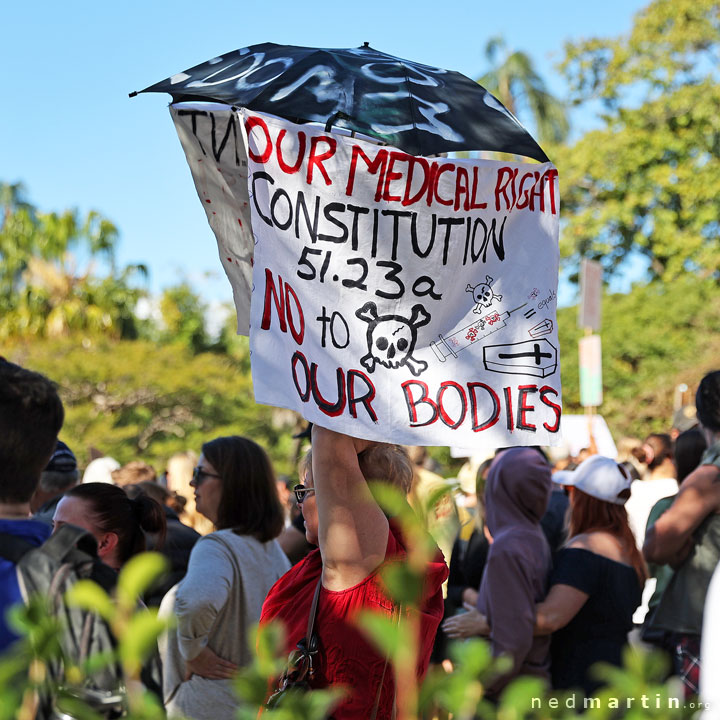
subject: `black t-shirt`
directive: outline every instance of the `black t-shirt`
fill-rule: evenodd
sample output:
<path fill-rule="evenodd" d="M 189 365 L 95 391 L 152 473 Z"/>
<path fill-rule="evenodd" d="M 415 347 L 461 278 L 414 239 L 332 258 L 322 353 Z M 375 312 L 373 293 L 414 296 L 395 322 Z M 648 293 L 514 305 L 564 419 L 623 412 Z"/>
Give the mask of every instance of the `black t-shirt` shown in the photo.
<path fill-rule="evenodd" d="M 603 682 L 594 679 L 588 671 L 596 662 L 605 662 L 618 666 L 622 666 L 622 651 L 627 639 L 627 634 L 633 627 L 632 616 L 641 601 L 642 589 L 636 572 L 632 567 L 581 548 L 568 548 L 558 551 L 555 560 L 555 567 L 551 576 L 551 585 L 566 584 L 589 595 L 588 600 L 567 625 L 553 634 L 551 648 L 553 687 L 558 689 L 581 688 L 590 696 Z"/>
<path fill-rule="evenodd" d="M 462 593 L 466 587 L 471 587 L 478 591 L 489 550 L 489 544 L 482 530 L 474 529 L 468 541 L 457 538 L 452 549 L 451 558 L 449 566 L 449 574 L 447 596 L 449 603 L 453 606 L 450 614 L 463 606 L 462 599 Z"/>

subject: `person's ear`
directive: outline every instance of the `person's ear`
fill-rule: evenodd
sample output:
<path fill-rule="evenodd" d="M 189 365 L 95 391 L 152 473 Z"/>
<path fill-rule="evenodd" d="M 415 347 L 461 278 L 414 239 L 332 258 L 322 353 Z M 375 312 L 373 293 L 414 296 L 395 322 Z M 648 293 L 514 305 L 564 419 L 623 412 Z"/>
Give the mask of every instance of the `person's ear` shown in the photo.
<path fill-rule="evenodd" d="M 105 557 L 114 551 L 118 543 L 118 535 L 113 532 L 108 532 L 98 541 L 98 554 L 101 558 Z"/>

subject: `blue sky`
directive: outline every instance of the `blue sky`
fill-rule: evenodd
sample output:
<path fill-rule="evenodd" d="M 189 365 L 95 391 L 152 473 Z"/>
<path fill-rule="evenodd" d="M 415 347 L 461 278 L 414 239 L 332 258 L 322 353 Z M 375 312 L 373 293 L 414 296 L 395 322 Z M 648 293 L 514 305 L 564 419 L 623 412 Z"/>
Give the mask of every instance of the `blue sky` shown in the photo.
<path fill-rule="evenodd" d="M 510 48 L 528 51 L 555 94 L 563 97 L 566 87 L 555 68 L 567 40 L 624 33 L 631 28 L 633 14 L 647 3 L 636 0 L 606 0 L 600 4 L 565 0 L 462 1 L 397 3 L 375 0 L 357 4 L 279 0 L 272 2 L 160 2 L 128 0 L 122 3 L 45 0 L 32 3 L 6 2 L 2 12 L 3 111 L 0 117 L 0 181 L 25 183 L 31 201 L 43 210 L 96 209 L 115 223 L 121 232 L 117 256 L 121 264 L 142 262 L 150 267 L 149 289 L 153 292 L 186 279 L 209 301 L 231 301 L 231 292 L 218 260 L 214 238 L 208 226 L 167 109 L 169 96 L 149 94 L 130 99 L 127 94 L 226 51 L 264 41 L 322 47 L 354 47 L 367 41 L 376 48 L 395 55 L 460 71 L 474 78 L 486 70 L 483 51 L 487 39 L 502 34 Z M 588 114 L 575 117 L 580 129 L 593 123 Z M 573 299 L 566 288 L 559 300 Z"/>

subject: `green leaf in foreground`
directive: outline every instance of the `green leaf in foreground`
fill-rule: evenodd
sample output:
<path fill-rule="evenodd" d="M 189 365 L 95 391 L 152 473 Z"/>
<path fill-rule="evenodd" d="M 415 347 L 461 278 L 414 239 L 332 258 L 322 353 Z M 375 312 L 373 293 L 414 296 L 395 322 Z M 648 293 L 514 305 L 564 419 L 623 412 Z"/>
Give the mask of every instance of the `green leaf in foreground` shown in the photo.
<path fill-rule="evenodd" d="M 91 580 L 84 579 L 76 582 L 74 586 L 66 593 L 66 601 L 69 605 L 80 608 L 85 610 L 97 612 L 106 622 L 111 622 L 115 613 L 115 608 L 108 594 L 98 584 Z"/>
<path fill-rule="evenodd" d="M 138 555 L 130 559 L 121 570 L 118 580 L 117 594 L 119 606 L 126 611 L 136 605 L 138 600 L 160 576 L 167 572 L 170 562 L 160 553 L 150 552 Z"/>

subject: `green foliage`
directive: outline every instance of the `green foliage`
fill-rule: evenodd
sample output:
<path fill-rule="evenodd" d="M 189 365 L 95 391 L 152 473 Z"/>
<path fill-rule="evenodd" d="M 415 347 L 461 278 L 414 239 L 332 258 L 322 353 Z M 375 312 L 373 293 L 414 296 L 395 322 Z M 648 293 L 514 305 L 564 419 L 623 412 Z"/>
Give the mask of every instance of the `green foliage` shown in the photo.
<path fill-rule="evenodd" d="M 441 667 L 431 668 L 421 688 L 419 698 L 419 707 L 428 709 L 436 705 L 461 720 L 474 718 L 483 694 L 482 678 L 488 675 L 492 664 L 492 660 L 488 643 L 479 639 L 471 639 L 466 642 L 451 644 L 450 652 L 454 668 L 453 673 L 448 673 Z"/>
<path fill-rule="evenodd" d="M 453 671 L 449 673 L 440 667 L 432 668 L 418 692 L 417 711 L 409 713 L 398 704 L 399 716 L 414 720 L 440 710 L 451 714 L 455 720 L 472 720 L 476 717 L 501 720 L 533 720 L 541 718 L 607 720 L 619 716 L 634 719 L 678 720 L 689 715 L 672 704 L 670 687 L 663 680 L 668 665 L 661 655 L 627 648 L 623 667 L 598 666 L 596 672 L 608 685 L 597 693 L 596 704 L 586 704 L 582 695 L 569 692 L 548 694 L 538 678 L 518 678 L 506 688 L 496 707 L 483 698 L 485 684 L 510 667 L 508 658 L 493 659 L 487 642 L 478 638 L 450 644 Z M 34 598 L 28 607 L 18 606 L 12 610 L 13 625 L 23 636 L 0 660 L 0 720 L 33 720 L 33 693 L 44 684 L 46 664 L 59 658 L 59 623 L 50 615 L 44 598 Z M 118 656 L 131 682 L 167 625 L 157 620 L 156 612 L 130 606 L 130 594 L 147 588 L 163 569 L 163 563 L 152 553 L 134 558 L 128 572 L 121 576 L 123 602 L 113 602 L 103 590 L 89 582 L 77 585 L 66 600 L 81 608 L 101 608 L 119 642 Z M 234 683 L 238 696 L 238 720 L 256 720 L 270 688 L 283 669 L 284 632 L 280 624 L 269 624 L 253 634 L 250 642 L 257 650 L 252 664 L 240 671 Z M 388 617 L 365 613 L 360 621 L 383 654 L 387 654 L 397 678 L 414 678 L 416 663 L 411 635 L 412 614 L 400 624 Z M 325 720 L 345 693 L 341 688 L 288 693 L 279 706 L 262 714 L 269 720 Z M 129 681 L 129 720 L 161 720 L 164 712 L 154 697 Z M 61 707 L 80 720 L 96 720 L 96 716 L 69 686 L 62 694 Z M 91 666 L 114 661 L 112 657 L 91 658 L 86 668 L 65 669 L 69 679 L 81 685 L 83 674 Z M 398 684 L 398 698 L 404 689 Z"/>
<path fill-rule="evenodd" d="M 66 335 L 74 330 L 81 329 L 118 337 L 136 337 L 138 330 L 134 310 L 142 291 L 131 285 L 133 274 L 146 272 L 144 266 L 129 266 L 118 273 L 114 265 L 114 248 L 119 233 L 112 223 L 93 210 L 82 218 L 76 210 L 46 213 L 39 211 L 25 200 L 23 186 L 0 183 L 0 332 L 0 338 Z M 110 265 L 110 271 L 103 279 L 93 275 L 93 261 L 100 258 Z M 84 272 L 77 271 L 73 256 L 75 252 L 90 257 L 91 263 Z"/>
<path fill-rule="evenodd" d="M 148 552 L 135 556 L 129 560 L 120 572 L 114 600 L 99 585 L 89 580 L 79 580 L 66 595 L 66 602 L 85 610 L 97 612 L 109 625 L 118 641 L 117 658 L 122 664 L 127 676 L 131 678 L 138 677 L 142 663 L 151 653 L 161 633 L 167 629 L 168 623 L 158 618 L 157 609 L 137 609 L 138 598 L 169 570 L 169 561 L 160 553 Z"/>
<path fill-rule="evenodd" d="M 275 682 L 285 668 L 286 658 L 283 653 L 285 642 L 284 627 L 279 623 L 270 623 L 254 631 L 250 642 L 257 649 L 252 663 L 240 671 L 235 681 L 235 686 L 239 699 L 238 720 L 257 720 L 258 710 L 264 706 L 268 693 L 268 689 L 275 686 Z M 337 687 L 305 693 L 295 690 L 287 692 L 273 708 L 263 712 L 262 717 L 271 720 L 324 720 L 341 699 L 345 691 Z"/>
<path fill-rule="evenodd" d="M 47 375 L 58 383 L 66 411 L 66 419 L 61 436 L 75 451 L 82 466 L 89 461 L 89 447 L 96 447 L 123 463 L 140 458 L 155 466 L 158 472 L 173 453 L 191 449 L 199 452 L 202 443 L 216 436 L 238 434 L 250 436 L 267 449 L 279 472 L 293 473 L 295 441 L 290 437 L 296 421 L 294 414 L 255 404 L 250 374 L 242 369 L 246 360 L 210 352 L 195 354 L 192 349 L 178 344 L 159 346 L 147 340 L 122 341 L 82 334 L 69 337 L 16 343 L 2 351 L 8 359 Z"/>
<path fill-rule="evenodd" d="M 619 271 L 629 253 L 639 253 L 647 259 L 652 277 L 671 281 L 688 272 L 720 280 L 720 244 L 717 240 L 720 217 L 720 207 L 716 201 L 720 186 L 720 117 L 716 111 L 720 100 L 717 59 L 720 48 L 720 4 L 715 0 L 656 0 L 636 16 L 634 26 L 628 37 L 589 40 L 567 46 L 563 68 L 579 103 L 599 99 L 605 104 L 604 127 L 587 134 L 571 147 L 558 150 L 553 157 L 559 168 L 564 219 L 561 252 L 574 263 L 585 257 L 601 261 L 609 272 Z"/>
<path fill-rule="evenodd" d="M 523 677 L 510 684 L 503 694 L 497 713 L 498 720 L 521 720 L 529 716 L 528 710 L 533 708 L 533 699 L 542 698 L 545 693 L 545 683 L 538 678 Z"/>
<path fill-rule="evenodd" d="M 15 606 L 11 612 L 11 624 L 21 637 L 0 659 L 0 719 L 34 720 L 37 693 L 48 693 L 49 678 L 48 667 L 62 660 L 65 678 L 63 685 L 52 690 L 58 709 L 77 720 L 98 720 L 103 717 L 86 705 L 87 694 L 82 690 L 85 678 L 100 668 L 116 662 L 122 663 L 127 686 L 128 718 L 132 720 L 160 720 L 165 717 L 163 708 L 154 697 L 139 685 L 140 667 L 156 649 L 158 637 L 168 628 L 168 623 L 157 618 L 157 610 L 137 609 L 137 596 L 130 593 L 143 591 L 165 571 L 168 561 L 153 552 L 135 557 L 118 579 L 118 603 L 101 588 L 90 580 L 78 582 L 65 597 L 69 605 L 97 612 L 106 620 L 118 642 L 117 652 L 89 658 L 82 666 L 73 666 L 63 655 L 60 643 L 62 629 L 44 597 L 31 598 L 29 604 Z"/>
<path fill-rule="evenodd" d="M 160 308 L 164 327 L 160 335 L 161 342 L 168 343 L 177 343 L 190 348 L 196 353 L 208 349 L 210 344 L 205 328 L 205 316 L 206 307 L 186 282 L 163 291 L 160 303 Z"/>
<path fill-rule="evenodd" d="M 169 569 L 169 563 L 166 557 L 158 553 L 145 553 L 130 559 L 123 567 L 118 577 L 117 592 L 117 601 L 119 610 L 127 612 L 135 606 L 138 597 L 142 597 L 158 577 L 162 577 Z"/>
<path fill-rule="evenodd" d="M 129 676 L 134 677 L 139 676 L 143 660 L 156 649 L 157 638 L 167 629 L 167 623 L 158 617 L 157 608 L 139 610 L 132 615 L 119 634 L 121 639 L 118 648 L 118 657 Z"/>
<path fill-rule="evenodd" d="M 81 609 L 95 612 L 106 621 L 110 622 L 113 617 L 115 612 L 112 601 L 105 591 L 94 581 L 82 579 L 78 581 L 68 592 L 66 598 L 71 605 L 81 608 Z"/>
<path fill-rule="evenodd" d="M 626 434 L 642 438 L 651 432 L 665 432 L 669 430 L 673 409 L 673 394 L 676 384 L 685 383 L 691 388 L 695 388 L 705 373 L 717 369 L 720 355 L 720 305 L 717 286 L 713 280 L 684 277 L 668 284 L 654 283 L 636 286 L 628 294 L 605 294 L 602 306 L 602 331 L 604 400 L 599 412 L 604 416 L 616 439 Z M 583 413 L 579 401 L 579 380 L 577 342 L 582 333 L 577 327 L 577 308 L 561 308 L 558 313 L 564 413 Z"/>
<path fill-rule="evenodd" d="M 530 57 L 522 51 L 508 52 L 503 37 L 494 37 L 486 43 L 485 56 L 492 69 L 479 78 L 478 82 L 500 100 L 510 112 L 521 117 L 527 116 L 535 125 L 539 142 L 560 143 L 567 137 L 569 126 L 566 106 L 548 91 L 544 81 L 537 72 Z M 498 58 L 499 52 L 504 52 L 503 57 Z"/>

